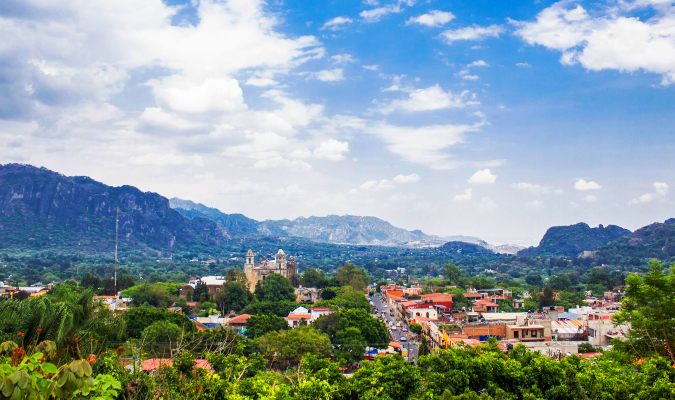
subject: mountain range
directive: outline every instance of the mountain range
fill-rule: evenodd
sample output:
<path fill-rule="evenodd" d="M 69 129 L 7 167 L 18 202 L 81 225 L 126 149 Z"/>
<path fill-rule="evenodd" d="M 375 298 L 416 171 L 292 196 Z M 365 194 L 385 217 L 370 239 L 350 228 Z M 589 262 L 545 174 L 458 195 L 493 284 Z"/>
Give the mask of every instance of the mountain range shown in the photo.
<path fill-rule="evenodd" d="M 288 220 L 270 220 L 258 221 L 241 214 L 229 214 L 191 201 L 174 198 L 170 200 L 156 193 L 142 191 L 132 186 L 112 187 L 83 176 L 69 177 L 47 169 L 21 164 L 0 165 L 0 249 L 39 250 L 62 248 L 85 252 L 109 252 L 114 245 L 117 218 L 120 243 L 124 248 L 149 254 L 180 251 L 217 253 L 227 247 L 234 248 L 257 243 L 273 244 L 295 240 L 296 246 L 357 245 L 387 246 L 411 249 L 437 249 L 443 253 L 470 254 L 518 253 L 519 257 L 547 256 L 594 257 L 600 262 L 630 262 L 634 265 L 645 258 L 655 257 L 667 260 L 675 258 L 675 219 L 649 225 L 633 232 L 615 225 L 591 227 L 584 223 L 550 228 L 536 247 L 523 249 L 513 246 L 493 246 L 478 238 L 467 236 L 441 237 L 427 234 L 419 230 L 407 231 L 381 219 L 368 216 L 337 215 L 304 217 Z"/>
<path fill-rule="evenodd" d="M 585 223 L 578 223 L 573 225 L 552 227 L 547 230 L 540 242 L 538 246 L 522 250 L 518 252 L 518 256 L 562 256 L 575 257 L 586 251 L 595 251 L 613 241 L 630 235 L 631 231 L 615 225 L 610 225 L 606 226 L 600 225 L 594 228 Z"/>

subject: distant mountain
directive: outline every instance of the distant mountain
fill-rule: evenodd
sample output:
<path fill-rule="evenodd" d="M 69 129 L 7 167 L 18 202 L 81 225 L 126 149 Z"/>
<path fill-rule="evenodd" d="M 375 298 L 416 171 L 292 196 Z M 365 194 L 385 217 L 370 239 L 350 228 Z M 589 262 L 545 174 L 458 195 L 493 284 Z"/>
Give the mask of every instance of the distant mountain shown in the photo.
<path fill-rule="evenodd" d="M 238 213 L 230 214 L 226 214 L 215 208 L 208 207 L 202 204 L 187 200 L 172 197 L 169 201 L 170 206 L 184 216 L 191 219 L 202 217 L 209 219 L 215 222 L 220 226 L 225 229 L 230 236 L 257 234 L 260 223 L 255 220 Z"/>
<path fill-rule="evenodd" d="M 549 228 L 545 234 L 537 247 L 532 247 L 522 250 L 517 253 L 520 256 L 564 256 L 575 257 L 584 251 L 593 251 L 598 249 L 617 239 L 631 235 L 630 231 L 615 225 L 609 225 L 605 227 L 601 224 L 596 228 L 591 228 L 587 223 L 578 223 L 578 224 L 567 226 L 558 226 Z"/>
<path fill-rule="evenodd" d="M 200 246 L 216 246 L 229 238 L 226 231 L 207 218 L 188 219 L 170 207 L 167 199 L 155 193 L 143 192 L 132 186 L 111 187 L 87 177 L 68 177 L 44 168 L 18 164 L 0 165 L 0 248 L 45 249 L 57 247 L 101 251 L 111 251 L 114 245 L 116 213 L 119 208 L 119 235 L 121 243 L 127 248 L 135 248 L 145 250 L 169 250 Z"/>
<path fill-rule="evenodd" d="M 661 223 L 653 223 L 637 230 L 631 234 L 620 238 L 599 249 L 596 256 L 602 262 L 616 264 L 643 265 L 647 259 L 654 258 L 669 261 L 675 261 L 675 218 L 671 218 Z"/>
<path fill-rule="evenodd" d="M 428 235 L 419 230 L 410 231 L 393 226 L 388 222 L 375 217 L 346 215 L 342 216 L 330 215 L 325 217 L 301 217 L 293 220 L 265 221 L 261 222 L 261 231 L 280 234 L 285 234 L 289 236 L 306 238 L 314 241 L 331 243 L 346 244 L 381 245 L 389 246 L 394 245 L 440 245 L 443 241 L 436 237 Z"/>

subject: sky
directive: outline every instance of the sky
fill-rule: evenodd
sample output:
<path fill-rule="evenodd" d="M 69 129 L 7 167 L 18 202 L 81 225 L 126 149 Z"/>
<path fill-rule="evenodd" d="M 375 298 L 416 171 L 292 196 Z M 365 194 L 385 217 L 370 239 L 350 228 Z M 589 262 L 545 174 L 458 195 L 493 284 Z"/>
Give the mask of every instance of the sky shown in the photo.
<path fill-rule="evenodd" d="M 259 220 L 335 214 L 370 215 L 386 219 L 394 225 L 438 235 L 474 235 L 496 244 L 535 245 L 549 226 L 578 223 L 615 224 L 632 229 L 675 216 L 675 0 L 546 1 L 440 0 L 225 0 L 221 1 L 99 0 L 5 0 L 0 3 L 0 163 L 17 162 L 43 166 L 68 175 L 86 175 L 110 185 L 132 185 L 167 196 L 194 200 L 230 213 L 239 212 Z"/>

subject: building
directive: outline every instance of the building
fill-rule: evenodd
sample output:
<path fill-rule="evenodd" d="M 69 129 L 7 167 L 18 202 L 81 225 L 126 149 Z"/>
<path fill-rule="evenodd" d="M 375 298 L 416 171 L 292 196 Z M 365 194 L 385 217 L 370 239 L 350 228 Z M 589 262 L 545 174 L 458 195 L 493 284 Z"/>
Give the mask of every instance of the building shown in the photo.
<path fill-rule="evenodd" d="M 295 285 L 297 284 L 297 265 L 295 259 L 291 257 L 287 259 L 283 250 L 279 249 L 274 260 L 264 260 L 258 264 L 255 263 L 255 256 L 251 248 L 246 255 L 246 260 L 244 270 L 248 283 L 249 289 L 251 292 L 255 291 L 256 284 L 263 281 L 272 274 L 279 274 L 287 278 Z"/>
<path fill-rule="evenodd" d="M 438 313 L 435 307 L 431 306 L 419 305 L 421 306 L 416 306 L 408 307 L 406 311 L 407 311 L 407 316 L 409 320 L 413 320 L 418 317 L 422 317 L 426 319 L 437 320 L 438 318 Z"/>
<path fill-rule="evenodd" d="M 321 289 L 315 288 L 309 288 L 301 286 L 295 289 L 296 302 L 308 304 L 312 304 L 316 302 L 320 299 Z"/>

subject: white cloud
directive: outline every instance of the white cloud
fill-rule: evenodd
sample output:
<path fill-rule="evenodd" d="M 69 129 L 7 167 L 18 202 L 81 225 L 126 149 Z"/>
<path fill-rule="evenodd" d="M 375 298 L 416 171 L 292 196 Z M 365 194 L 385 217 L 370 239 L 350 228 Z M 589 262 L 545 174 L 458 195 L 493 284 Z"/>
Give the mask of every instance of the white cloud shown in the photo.
<path fill-rule="evenodd" d="M 422 179 L 421 178 L 418 174 L 412 173 L 413 174 L 408 174 L 406 175 L 402 174 L 396 175 L 393 179 L 394 182 L 399 184 L 414 183 L 418 182 Z"/>
<path fill-rule="evenodd" d="M 519 62 L 515 64 L 515 65 L 520 68 L 528 68 L 532 66 L 529 63 L 525 62 Z"/>
<path fill-rule="evenodd" d="M 584 201 L 588 203 L 594 203 L 598 201 L 597 196 L 589 194 L 584 197 Z"/>
<path fill-rule="evenodd" d="M 333 139 L 329 139 L 324 141 L 312 151 L 316 158 L 329 160 L 336 161 L 343 159 L 345 155 L 349 150 L 349 143 L 340 141 Z"/>
<path fill-rule="evenodd" d="M 409 18 L 406 23 L 407 25 L 414 24 L 425 25 L 423 26 L 434 27 L 444 25 L 453 20 L 455 17 L 451 12 L 436 10 L 432 10 L 427 13 L 414 17 Z"/>
<path fill-rule="evenodd" d="M 462 79 L 472 81 L 478 80 L 481 78 L 477 75 L 473 74 L 467 69 L 462 69 L 458 74 Z"/>
<path fill-rule="evenodd" d="M 479 59 L 480 60 L 476 60 L 467 65 L 468 69 L 469 68 L 478 67 L 476 68 L 488 67 L 489 65 L 486 61 Z"/>
<path fill-rule="evenodd" d="M 313 75 L 317 80 L 324 82 L 335 82 L 345 80 L 343 68 L 334 68 L 332 69 L 323 70 L 318 72 Z"/>
<path fill-rule="evenodd" d="M 594 9 L 591 14 L 583 6 L 566 1 L 561 1 L 541 11 L 534 22 L 513 22 L 517 27 L 517 34 L 529 44 L 542 46 L 561 52 L 561 63 L 566 64 L 579 64 L 590 70 L 597 71 L 610 69 L 625 72 L 633 72 L 641 70 L 662 75 L 662 84 L 669 85 L 675 81 L 675 8 L 666 4 L 671 2 L 646 1 L 634 2 L 621 2 L 618 8 L 614 4 Z"/>
<path fill-rule="evenodd" d="M 464 91 L 459 94 L 452 93 L 451 91 L 445 91 L 438 84 L 427 88 L 407 90 L 408 98 L 396 100 L 380 108 L 380 113 L 387 114 L 397 111 L 414 112 L 429 111 L 433 111 L 452 108 L 460 108 L 469 105 L 475 105 L 479 103 L 475 99 L 475 95 L 468 91 Z"/>
<path fill-rule="evenodd" d="M 472 175 L 468 180 L 468 184 L 493 184 L 496 182 L 497 176 L 492 173 L 491 170 L 486 168 L 486 169 L 479 170 Z"/>
<path fill-rule="evenodd" d="M 643 204 L 650 203 L 658 199 L 663 198 L 668 195 L 669 189 L 669 185 L 664 182 L 653 182 L 654 192 L 642 194 L 642 195 L 630 201 L 629 204 Z"/>
<path fill-rule="evenodd" d="M 458 194 L 453 197 L 453 200 L 457 202 L 465 202 L 471 200 L 473 196 L 472 189 L 470 188 L 466 188 L 463 192 Z"/>
<path fill-rule="evenodd" d="M 407 162 L 423 165 L 435 169 L 451 169 L 457 166 L 457 162 L 453 161 L 447 153 L 448 149 L 453 146 L 462 143 L 466 134 L 478 130 L 481 125 L 454 125 L 450 124 L 421 126 L 400 126 L 381 123 L 370 127 L 365 127 L 364 131 L 380 138 L 386 145 L 387 149 Z"/>
<path fill-rule="evenodd" d="M 654 182 L 653 184 L 656 193 L 662 196 L 666 196 L 668 194 L 669 188 L 668 184 L 664 182 Z"/>
<path fill-rule="evenodd" d="M 474 41 L 481 40 L 493 37 L 498 37 L 504 30 L 503 26 L 497 25 L 482 26 L 475 25 L 467 27 L 451 30 L 447 30 L 441 33 L 441 37 L 448 43 L 452 43 L 458 41 Z"/>
<path fill-rule="evenodd" d="M 380 191 L 389 190 L 393 189 L 399 185 L 412 184 L 420 181 L 420 176 L 414 173 L 409 175 L 400 174 L 391 179 L 371 180 L 363 182 L 359 187 L 360 190 L 365 191 Z M 352 193 L 355 191 L 353 189 Z"/>
<path fill-rule="evenodd" d="M 175 111 L 188 113 L 223 112 L 239 111 L 246 108 L 243 97 L 243 93 L 237 80 L 225 77 L 213 78 L 202 78 L 173 75 L 166 78 L 152 81 L 153 92 L 157 100 Z"/>
<path fill-rule="evenodd" d="M 369 23 L 377 22 L 382 18 L 387 15 L 400 13 L 404 11 L 404 6 L 410 6 L 414 5 L 415 1 L 413 0 L 399 0 L 395 3 L 371 9 L 361 11 L 359 15 L 364 22 Z"/>
<path fill-rule="evenodd" d="M 353 22 L 354 21 L 350 18 L 342 16 L 338 16 L 334 18 L 333 18 L 322 25 L 321 30 L 325 30 L 326 29 L 335 31 Z"/>
<path fill-rule="evenodd" d="M 590 180 L 588 181 L 584 179 L 580 178 L 575 182 L 574 186 L 575 190 L 580 191 L 586 191 L 597 190 L 601 189 L 601 187 L 597 182 Z"/>
<path fill-rule="evenodd" d="M 343 54 L 338 54 L 331 56 L 331 61 L 335 63 L 336 64 L 345 64 L 352 63 L 356 62 L 356 59 L 351 54 L 345 53 L 341 53 Z"/>
<path fill-rule="evenodd" d="M 522 182 L 512 184 L 512 187 L 518 190 L 528 192 L 534 194 L 551 194 L 549 193 L 561 194 L 563 189 L 555 188 L 534 183 Z"/>

